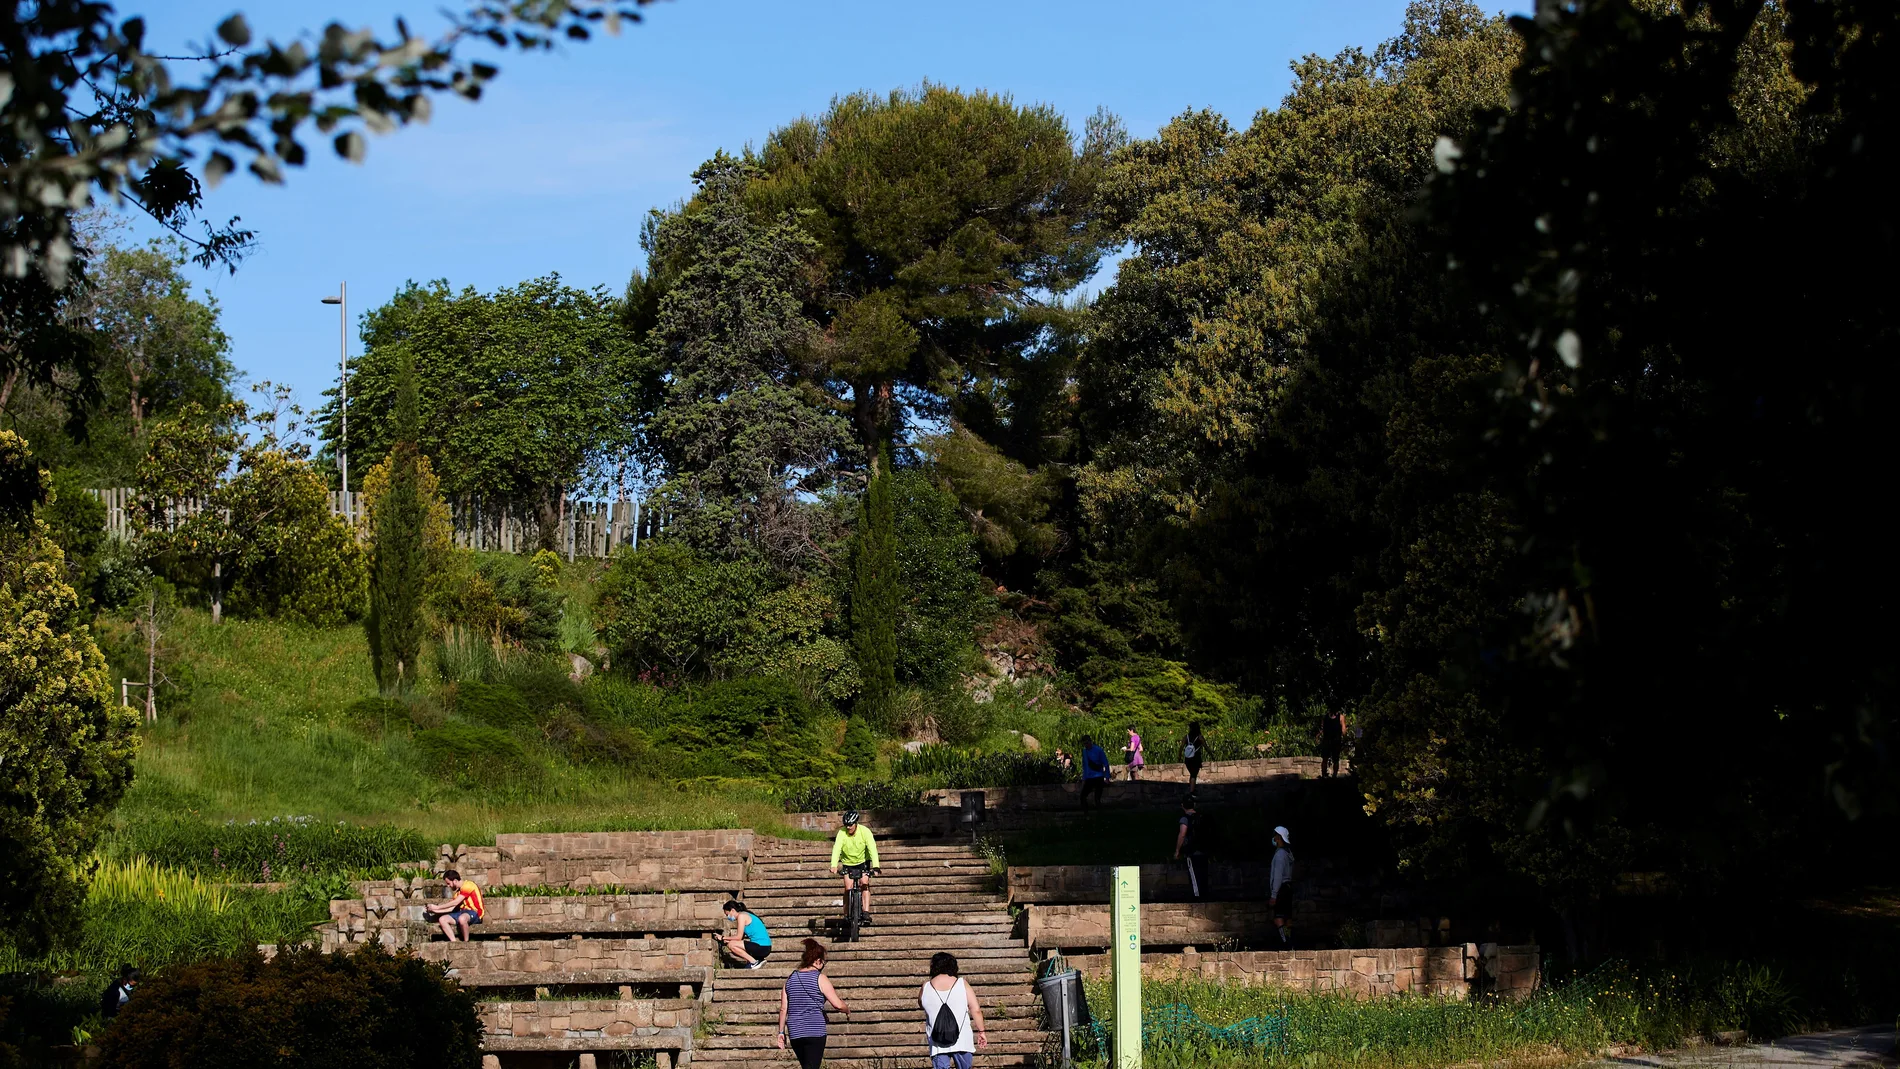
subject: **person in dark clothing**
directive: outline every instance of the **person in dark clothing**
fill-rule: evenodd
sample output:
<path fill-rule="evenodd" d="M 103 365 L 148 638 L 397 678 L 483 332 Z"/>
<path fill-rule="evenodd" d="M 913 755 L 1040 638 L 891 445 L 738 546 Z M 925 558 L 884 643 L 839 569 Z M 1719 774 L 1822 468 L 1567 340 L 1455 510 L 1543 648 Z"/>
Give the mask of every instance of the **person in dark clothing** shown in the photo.
<path fill-rule="evenodd" d="M 1322 776 L 1338 776 L 1345 727 L 1343 711 L 1333 710 L 1327 713 L 1321 723 L 1321 733 L 1320 748 L 1322 760 Z"/>
<path fill-rule="evenodd" d="M 1082 751 L 1083 777 L 1081 795 L 1082 808 L 1086 809 L 1092 793 L 1099 807 L 1110 773 L 1110 767 L 1106 752 L 1089 737 L 1084 737 Z"/>
<path fill-rule="evenodd" d="M 1190 778 L 1190 792 L 1198 785 L 1198 779 L 1205 757 L 1206 741 L 1202 733 L 1201 725 L 1197 722 L 1191 722 L 1182 749 L 1183 762 Z"/>
<path fill-rule="evenodd" d="M 1269 888 L 1269 903 L 1282 949 L 1294 950 L 1292 924 L 1293 890 L 1292 886 L 1294 859 L 1290 846 L 1290 831 L 1284 826 L 1276 826 L 1273 831 L 1274 852 L 1270 865 Z"/>
<path fill-rule="evenodd" d="M 1187 862 L 1192 896 L 1197 899 L 1204 897 L 1200 879 L 1207 873 L 1205 852 L 1201 843 L 1200 818 L 1195 807 L 1195 797 L 1191 792 L 1183 799 L 1182 809 L 1174 852 L 1174 860 Z"/>
<path fill-rule="evenodd" d="M 102 1018 L 108 1021 L 112 1020 L 128 1000 L 140 977 L 140 970 L 129 964 L 121 966 L 118 979 L 102 993 L 100 1011 Z"/>

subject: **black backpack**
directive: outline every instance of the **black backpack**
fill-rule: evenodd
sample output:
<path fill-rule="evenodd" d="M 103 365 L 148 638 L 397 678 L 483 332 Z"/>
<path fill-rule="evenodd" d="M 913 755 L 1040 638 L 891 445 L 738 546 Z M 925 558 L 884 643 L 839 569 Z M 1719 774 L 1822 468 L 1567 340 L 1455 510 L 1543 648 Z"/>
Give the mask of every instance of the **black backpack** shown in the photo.
<path fill-rule="evenodd" d="M 956 1044 L 961 1037 L 961 1029 L 954 1013 L 949 1009 L 947 994 L 937 991 L 932 985 L 931 990 L 939 995 L 941 1002 L 928 1037 L 931 1044 L 940 1048 L 950 1047 Z M 957 989 L 953 985 L 952 992 Z"/>

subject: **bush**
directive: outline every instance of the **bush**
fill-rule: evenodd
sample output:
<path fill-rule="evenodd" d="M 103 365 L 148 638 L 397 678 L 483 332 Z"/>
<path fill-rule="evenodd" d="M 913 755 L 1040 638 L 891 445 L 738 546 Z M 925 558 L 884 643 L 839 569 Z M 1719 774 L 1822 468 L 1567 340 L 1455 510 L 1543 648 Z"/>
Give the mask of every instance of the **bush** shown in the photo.
<path fill-rule="evenodd" d="M 891 766 L 892 779 L 914 779 L 931 788 L 952 789 L 1023 786 L 1064 782 L 1064 775 L 1051 756 L 1040 753 L 984 753 L 941 745 L 926 745 L 915 753 L 900 753 L 893 758 Z"/>
<path fill-rule="evenodd" d="M 847 783 L 814 784 L 795 789 L 783 796 L 782 801 L 785 812 L 828 812 L 852 809 L 888 809 L 915 806 L 921 803 L 921 787 L 914 781 L 898 782 L 875 780 Z"/>
<path fill-rule="evenodd" d="M 559 592 L 542 584 L 531 559 L 511 554 L 458 552 L 452 556 L 450 572 L 433 595 L 431 609 L 438 620 L 464 630 L 476 640 L 546 653 L 555 650 L 559 644 L 562 598 Z"/>
<path fill-rule="evenodd" d="M 766 582 L 762 565 L 747 561 L 719 561 L 706 558 L 681 544 L 658 539 L 617 555 L 600 581 L 592 621 L 624 670 L 674 681 L 703 676 L 739 637 L 742 622 Z"/>
<path fill-rule="evenodd" d="M 1197 720 L 1207 727 L 1226 720 L 1241 701 L 1235 690 L 1199 679 L 1179 662 L 1145 658 L 1130 665 L 1129 672 L 1102 682 L 1093 689 L 1093 715 L 1107 727 L 1123 731 L 1131 726 L 1145 735 L 1158 726 L 1182 728 Z"/>
<path fill-rule="evenodd" d="M 521 743 L 508 732 L 489 726 L 452 722 L 418 733 L 415 740 L 425 764 L 433 774 L 463 787 L 472 787 L 486 783 L 507 782 L 531 776 L 538 771 Z"/>
<path fill-rule="evenodd" d="M 105 1034 L 100 1064 L 108 1069 L 164 1069 L 181 1064 L 200 1069 L 253 1069 L 276 1066 L 388 1069 L 478 1065 L 481 1029 L 474 996 L 449 979 L 444 966 L 393 955 L 373 944 L 356 953 L 326 955 L 310 948 L 281 952 L 268 962 L 256 953 L 168 969 L 147 980 Z"/>
<path fill-rule="evenodd" d="M 282 817 L 263 821 L 216 824 L 188 820 L 138 821 L 119 831 L 108 845 L 114 857 L 142 856 L 157 865 L 248 881 L 266 880 L 304 872 L 350 872 L 415 862 L 432 857 L 435 849 L 418 831 L 387 825 L 354 825 L 342 822 L 324 823 L 304 818 Z"/>
<path fill-rule="evenodd" d="M 993 704 L 976 702 L 970 694 L 959 688 L 935 699 L 930 705 L 938 736 L 943 743 L 955 746 L 966 746 L 976 743 L 989 733 L 994 723 L 995 711 Z"/>
<path fill-rule="evenodd" d="M 862 718 L 853 716 L 848 722 L 840 750 L 840 755 L 849 767 L 860 770 L 867 770 L 874 766 L 876 755 L 875 738 Z"/>
<path fill-rule="evenodd" d="M 526 700 L 513 687 L 479 682 L 466 682 L 457 685 L 454 695 L 453 710 L 456 715 L 472 723 L 505 730 L 534 725 L 535 717 Z"/>
<path fill-rule="evenodd" d="M 818 728 L 820 714 L 799 687 L 787 680 L 771 677 L 751 677 L 712 683 L 681 692 L 667 706 L 669 725 L 665 741 L 689 751 L 715 749 L 727 755 L 731 765 L 746 774 L 779 778 L 832 777 L 838 766 Z"/>
<path fill-rule="evenodd" d="M 938 486 L 925 471 L 900 468 L 893 475 L 895 550 L 899 592 L 896 626 L 897 680 L 935 688 L 951 683 L 973 654 L 975 625 L 991 605 L 979 583 L 976 541 L 955 497 Z"/>

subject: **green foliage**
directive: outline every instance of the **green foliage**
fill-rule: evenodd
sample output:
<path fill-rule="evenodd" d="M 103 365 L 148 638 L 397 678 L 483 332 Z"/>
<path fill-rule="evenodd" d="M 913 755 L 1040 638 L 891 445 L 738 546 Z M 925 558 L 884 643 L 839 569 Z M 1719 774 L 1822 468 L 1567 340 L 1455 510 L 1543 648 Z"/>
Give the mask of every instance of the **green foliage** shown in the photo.
<path fill-rule="evenodd" d="M 884 446 L 872 471 L 852 540 L 851 561 L 853 570 L 850 598 L 851 638 L 862 681 L 856 712 L 882 727 L 891 725 L 894 714 L 897 652 L 895 628 L 899 599 L 895 538 L 894 478 L 890 450 Z"/>
<path fill-rule="evenodd" d="M 442 641 L 464 642 L 487 642 L 492 651 L 510 649 L 549 653 L 557 648 L 561 632 L 562 594 L 541 582 L 540 573 L 530 558 L 512 554 L 456 551 L 448 556 L 449 568 L 432 596 L 431 612 L 443 625 Z"/>
<path fill-rule="evenodd" d="M 434 844 L 413 829 L 384 824 L 368 825 L 290 817 L 216 823 L 176 817 L 169 819 L 145 819 L 129 823 L 115 833 L 109 845 L 113 857 L 128 861 L 139 857 L 156 866 L 247 882 L 291 879 L 308 874 L 340 874 L 426 860 L 434 855 Z"/>
<path fill-rule="evenodd" d="M 367 464 L 382 460 L 401 438 L 396 415 L 403 366 L 411 361 L 420 382 L 418 444 L 441 478 L 443 492 L 518 506 L 537 516 L 545 549 L 557 533 L 559 497 L 599 465 L 625 455 L 635 423 L 620 414 L 638 410 L 633 396 L 643 372 L 631 339 L 618 324 L 618 304 L 602 290 L 578 291 L 552 275 L 484 295 L 470 288 L 454 294 L 442 279 L 423 287 L 411 283 L 366 317 L 364 348 L 351 381 L 351 454 Z M 333 405 L 322 413 L 332 442 L 340 430 Z"/>
<path fill-rule="evenodd" d="M 667 705 L 668 726 L 664 741 L 688 750 L 715 750 L 743 774 L 788 779 L 834 776 L 838 766 L 829 741 L 819 734 L 820 714 L 803 692 L 789 681 L 768 677 L 749 677 L 710 683 L 681 690 Z"/>
<path fill-rule="evenodd" d="M 1055 465 L 1045 465 L 1035 471 L 962 425 L 946 433 L 920 440 L 914 445 L 929 461 L 930 474 L 946 483 L 969 519 L 985 559 L 1000 563 L 1020 554 L 1032 559 L 1046 559 L 1056 552 L 1064 539 L 1053 512 L 1064 490 Z"/>
<path fill-rule="evenodd" d="M 595 622 L 624 671 L 655 674 L 674 680 L 703 676 L 737 639 L 740 624 L 764 580 L 757 566 L 747 561 L 720 561 L 702 557 L 687 546 L 668 540 L 655 540 L 617 555 L 599 584 L 594 611 Z"/>
<path fill-rule="evenodd" d="M 72 920 L 87 884 L 83 861 L 99 841 L 111 813 L 129 785 L 136 746 L 136 714 L 111 702 L 104 657 L 87 627 L 77 592 L 66 582 L 63 557 L 32 508 L 45 494 L 45 480 L 22 439 L 10 431 L 0 431 L 0 483 L 26 488 L 18 514 L 0 510 L 0 753 L 5 755 L 4 787 L 0 787 L 0 861 L 8 875 L 0 887 L 0 931 L 33 947 Z"/>
<path fill-rule="evenodd" d="M 313 949 L 282 950 L 267 963 L 257 953 L 175 967 L 148 978 L 106 1033 L 100 1064 L 115 1069 L 149 1069 L 183 1063 L 210 1068 L 323 1064 L 414 1069 L 430 1065 L 473 1066 L 479 1061 L 481 1032 L 474 996 L 449 978 L 444 967 L 371 946 L 352 954 L 325 954 Z"/>
<path fill-rule="evenodd" d="M 368 519 L 372 535 L 370 579 L 370 608 L 366 620 L 373 672 L 384 692 L 406 689 L 420 677 L 420 657 L 424 635 L 424 598 L 428 583 L 425 531 L 429 506 L 420 484 L 419 415 L 418 387 L 413 359 L 406 354 L 399 365 L 395 404 L 396 439 L 390 450 L 387 489 L 376 498 Z"/>
<path fill-rule="evenodd" d="M 105 504 L 86 487 L 86 482 L 74 469 L 64 468 L 53 471 L 49 496 L 39 510 L 40 519 L 46 524 L 48 536 L 60 547 L 65 559 L 67 582 L 79 592 L 90 594 L 96 589 L 99 564 L 98 558 L 107 541 Z"/>
<path fill-rule="evenodd" d="M 990 604 L 980 588 L 975 540 L 954 496 L 937 486 L 925 471 L 902 468 L 891 475 L 896 585 L 895 622 L 895 674 L 898 681 L 940 688 L 951 683 L 973 655 L 973 629 Z"/>
<path fill-rule="evenodd" d="M 1115 729 L 1153 730 L 1158 727 L 1184 730 L 1188 723 L 1216 724 L 1228 719 L 1240 701 L 1233 688 L 1214 684 L 1196 677 L 1183 663 L 1142 659 L 1128 666 L 1124 673 L 1098 684 L 1093 690 L 1092 715 L 1104 724 Z"/>
<path fill-rule="evenodd" d="M 454 713 L 464 719 L 479 724 L 506 730 L 534 726 L 535 716 L 528 703 L 514 687 L 470 681 L 457 684 L 454 694 Z"/>
<path fill-rule="evenodd" d="M 783 811 L 792 813 L 841 811 L 852 809 L 869 810 L 903 808 L 920 804 L 923 786 L 914 781 L 861 780 L 855 782 L 815 784 L 796 789 L 782 796 Z"/>
<path fill-rule="evenodd" d="M 931 788 L 964 789 L 983 787 L 1005 787 L 1060 783 L 1066 777 L 1050 755 L 1042 753 L 986 753 L 943 745 L 926 745 L 914 753 L 901 753 L 893 757 L 890 768 L 893 779 L 914 779 Z"/>
<path fill-rule="evenodd" d="M 870 769 L 876 762 L 876 738 L 861 717 L 853 717 L 848 720 L 844 737 L 839 750 L 840 756 L 849 768 L 861 771 Z"/>
<path fill-rule="evenodd" d="M 484 784 L 506 784 L 533 778 L 540 769 L 513 734 L 497 728 L 451 721 L 441 726 L 417 733 L 414 740 L 425 766 L 434 774 L 460 787 L 468 788 Z"/>
<path fill-rule="evenodd" d="M 816 288 L 816 245 L 793 212 L 755 221 L 745 202 L 746 185 L 757 172 L 752 165 L 721 153 L 693 173 L 699 191 L 690 205 L 664 215 L 641 235 L 651 261 L 668 265 L 670 287 L 657 304 L 645 345 L 663 385 L 644 434 L 649 465 L 666 476 L 651 500 L 668 515 L 668 535 L 719 558 L 758 553 L 780 568 L 813 564 L 819 549 L 811 533 L 816 510 L 798 501 L 797 492 L 825 489 L 837 458 L 851 449 L 852 430 L 828 395 L 816 327 L 802 306 Z"/>
<path fill-rule="evenodd" d="M 97 403 L 87 408 L 58 386 L 20 381 L 6 404 L 6 423 L 34 443 L 43 462 L 78 485 L 123 486 L 131 480 L 153 421 L 176 417 L 185 405 L 194 403 L 213 411 L 230 402 L 234 371 L 215 298 L 194 299 L 184 271 L 183 245 L 173 242 L 126 248 L 107 243 L 103 234 L 91 234 L 97 253 L 86 263 L 86 285 L 67 293 L 69 314 L 92 331 L 97 348 Z M 70 432 L 68 423 L 82 410 L 86 418 L 83 438 Z"/>

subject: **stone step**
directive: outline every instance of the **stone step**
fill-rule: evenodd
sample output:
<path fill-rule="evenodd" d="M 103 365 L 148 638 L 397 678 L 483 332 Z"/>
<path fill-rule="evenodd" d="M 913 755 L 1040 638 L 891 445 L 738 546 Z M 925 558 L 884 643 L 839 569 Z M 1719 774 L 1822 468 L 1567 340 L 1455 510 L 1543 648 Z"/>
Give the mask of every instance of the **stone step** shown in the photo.
<path fill-rule="evenodd" d="M 855 1021 L 881 1020 L 887 1018 L 913 1020 L 920 1010 L 917 990 L 899 993 L 848 998 L 847 1002 L 852 1008 L 851 1019 Z M 990 1017 L 1040 1019 L 1041 999 L 1037 994 L 1021 988 L 1007 988 L 996 992 L 978 991 L 986 1014 Z M 774 992 L 759 992 L 760 998 L 747 1002 L 721 1002 L 716 1010 L 721 1026 L 757 1023 L 776 1023 L 778 1010 L 778 1000 Z"/>
<path fill-rule="evenodd" d="M 856 1020 L 857 1014 L 833 1014 L 828 1026 L 828 1048 L 856 1045 L 868 1045 L 866 1041 L 877 1041 L 878 1045 L 909 1040 L 921 1042 L 929 1026 L 920 1006 L 913 1006 L 911 1014 L 903 1019 L 872 1022 Z M 777 1027 L 775 1020 L 772 1024 L 738 1025 L 722 1024 L 715 1034 L 699 1041 L 695 1050 L 732 1049 L 757 1049 L 762 1038 L 768 1042 L 776 1035 Z M 986 1029 L 993 1046 L 1000 1041 L 1026 1038 L 1022 1033 L 1041 1033 L 1040 1024 L 1024 1019 L 990 1019 L 986 1017 Z"/>
<path fill-rule="evenodd" d="M 910 893 L 941 893 L 962 892 L 995 893 L 996 881 L 987 874 L 943 874 L 939 875 L 895 874 L 886 872 L 872 878 L 872 887 L 874 894 L 886 887 Z M 811 889 L 826 886 L 834 887 L 843 892 L 843 878 L 825 872 L 824 877 L 768 877 L 748 880 L 745 886 L 748 894 L 763 890 L 812 893 Z"/>
<path fill-rule="evenodd" d="M 828 1069 L 926 1069 L 931 1065 L 921 1034 L 909 1042 L 868 1047 L 849 1046 L 837 1047 L 828 1042 L 824 1062 Z M 993 1038 L 987 1049 L 977 1052 L 978 1064 L 987 1069 L 1002 1069 L 1030 1064 L 1044 1049 L 1045 1039 L 1000 1041 Z M 765 1059 L 789 1061 L 789 1052 L 780 1053 L 770 1040 L 740 1048 L 694 1050 L 693 1065 L 752 1063 Z"/>
<path fill-rule="evenodd" d="M 873 912 L 930 916 L 959 915 L 993 915 L 1008 918 L 1005 902 L 998 896 L 971 893 L 949 894 L 911 894 L 891 892 L 880 888 L 873 891 L 871 902 Z M 743 902 L 756 914 L 769 920 L 775 915 L 818 916 L 843 909 L 843 896 L 837 889 L 771 897 L 749 895 Z"/>
<path fill-rule="evenodd" d="M 987 875 L 990 871 L 989 862 L 979 859 L 946 857 L 941 859 L 903 859 L 881 858 L 880 874 L 885 878 L 896 874 L 913 875 L 970 874 Z M 815 857 L 810 859 L 753 861 L 748 878 L 752 880 L 767 877 L 818 877 L 842 880 L 842 875 L 830 871 L 828 857 Z"/>
<path fill-rule="evenodd" d="M 924 979 L 924 969 L 915 964 L 899 965 L 899 971 L 881 971 L 882 966 L 862 965 L 863 971 L 847 971 L 843 965 L 827 968 L 835 987 L 849 999 L 853 991 L 881 988 L 919 989 Z M 715 1001 L 742 1001 L 756 991 L 776 992 L 784 986 L 787 970 L 772 975 L 769 965 L 758 970 L 727 970 L 721 973 L 713 985 Z M 1033 969 L 1025 958 L 1020 967 L 983 963 L 977 967 L 962 969 L 962 976 L 973 986 L 982 989 L 1026 988 L 1033 978 Z"/>

